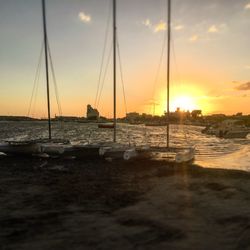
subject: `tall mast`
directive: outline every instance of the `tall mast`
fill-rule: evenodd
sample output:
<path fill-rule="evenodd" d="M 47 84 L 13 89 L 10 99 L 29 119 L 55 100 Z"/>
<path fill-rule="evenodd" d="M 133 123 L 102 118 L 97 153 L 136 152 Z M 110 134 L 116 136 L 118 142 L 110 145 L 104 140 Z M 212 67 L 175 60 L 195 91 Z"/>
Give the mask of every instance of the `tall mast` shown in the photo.
<path fill-rule="evenodd" d="M 168 37 L 167 42 L 168 40 L 167 49 L 167 148 L 169 148 L 169 132 L 170 114 L 169 106 L 170 102 L 169 103 L 170 95 L 170 59 L 170 50 L 171 32 L 171 0 L 168 0 L 168 20 L 167 25 Z"/>
<path fill-rule="evenodd" d="M 42 0 L 42 4 L 43 18 L 43 24 L 44 42 L 45 59 L 46 77 L 47 95 L 47 99 L 48 117 L 48 125 L 49 135 L 49 139 L 51 139 L 51 125 L 50 108 L 50 97 L 49 84 L 49 80 L 48 63 L 48 53 L 47 36 L 46 19 L 46 11 L 45 0 Z"/>
<path fill-rule="evenodd" d="M 113 0 L 113 99 L 114 97 L 113 104 L 113 109 L 114 107 L 113 114 L 114 112 L 113 116 L 114 130 L 113 141 L 116 142 L 116 28 L 117 30 L 116 23 L 116 0 Z"/>

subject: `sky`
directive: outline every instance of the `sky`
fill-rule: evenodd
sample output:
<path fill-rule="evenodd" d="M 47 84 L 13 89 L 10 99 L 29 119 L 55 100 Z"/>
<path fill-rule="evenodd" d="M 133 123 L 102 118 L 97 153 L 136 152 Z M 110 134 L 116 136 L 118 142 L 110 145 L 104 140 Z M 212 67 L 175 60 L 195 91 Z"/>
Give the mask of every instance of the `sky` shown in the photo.
<path fill-rule="evenodd" d="M 218 113 L 233 114 L 240 112 L 250 115 L 250 0 L 212 0 L 208 1 L 194 0 L 172 0 L 172 16 L 171 29 L 172 35 L 171 58 L 170 110 L 174 111 L 178 106 L 183 110 L 201 109 L 205 115 Z M 108 60 L 112 43 L 112 31 L 111 0 L 46 0 L 48 37 L 63 116 L 86 116 L 87 103 L 97 107 L 101 115 L 111 117 L 113 113 L 112 60 Z M 167 0 L 117 0 L 117 29 L 119 52 L 117 67 L 117 116 L 121 117 L 132 111 L 161 114 L 166 110 L 166 48 L 164 40 L 166 34 Z M 41 58 L 40 76 L 36 83 L 32 101 L 31 97 L 43 39 L 41 0 L 0 0 L 0 115 L 29 115 L 35 117 L 47 117 L 44 57 Z M 52 116 L 59 113 L 51 74 L 50 75 Z M 102 91 L 100 97 L 96 98 L 99 80 Z M 105 50 L 105 36 L 108 36 Z M 101 68 L 103 52 L 105 57 Z"/>

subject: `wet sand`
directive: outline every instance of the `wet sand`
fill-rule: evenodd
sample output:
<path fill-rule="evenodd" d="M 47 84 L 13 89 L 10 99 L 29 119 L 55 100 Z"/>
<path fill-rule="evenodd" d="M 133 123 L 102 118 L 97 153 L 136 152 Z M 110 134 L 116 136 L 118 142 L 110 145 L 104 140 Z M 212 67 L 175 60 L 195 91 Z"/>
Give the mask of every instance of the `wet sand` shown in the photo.
<path fill-rule="evenodd" d="M 70 161 L 27 159 L 12 159 L 1 157 L 0 162 L 0 249 L 132 249 L 250 249 L 250 173 L 232 170 L 207 169 L 194 165 L 188 166 L 184 165 L 180 166 L 169 165 L 163 162 L 145 160 L 134 162 Z"/>

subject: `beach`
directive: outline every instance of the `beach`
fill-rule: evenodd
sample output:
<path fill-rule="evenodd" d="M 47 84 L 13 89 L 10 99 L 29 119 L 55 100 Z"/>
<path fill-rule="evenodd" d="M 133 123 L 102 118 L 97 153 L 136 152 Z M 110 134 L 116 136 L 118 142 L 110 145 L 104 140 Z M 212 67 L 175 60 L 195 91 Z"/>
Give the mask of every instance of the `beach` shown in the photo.
<path fill-rule="evenodd" d="M 121 161 L 85 160 L 68 160 L 25 158 L 13 159 L 6 157 L 0 157 L 0 249 L 151 249 L 250 249 L 250 173 L 237 170 L 207 169 L 196 165 L 177 165 L 155 160 L 141 160 L 125 162 Z"/>

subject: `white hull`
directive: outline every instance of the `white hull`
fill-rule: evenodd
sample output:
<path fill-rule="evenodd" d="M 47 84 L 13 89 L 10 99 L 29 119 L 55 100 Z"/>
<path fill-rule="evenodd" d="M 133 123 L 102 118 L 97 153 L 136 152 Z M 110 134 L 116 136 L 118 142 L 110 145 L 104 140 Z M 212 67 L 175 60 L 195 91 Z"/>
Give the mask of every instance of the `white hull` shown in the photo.
<path fill-rule="evenodd" d="M 180 147 L 168 147 L 170 148 L 164 147 L 151 147 L 150 150 L 152 153 L 156 154 L 156 158 L 158 159 L 162 159 L 168 162 L 175 163 L 173 162 L 180 163 L 186 163 L 194 161 L 195 157 L 195 148 L 193 147 L 182 148 Z"/>
<path fill-rule="evenodd" d="M 5 142 L 0 144 L 0 152 L 1 152 L 7 155 L 20 155 L 29 156 L 38 155 L 36 156 L 43 155 L 49 155 L 47 156 L 54 155 L 60 155 L 64 153 L 65 149 L 65 147 L 70 146 L 70 144 L 65 145 L 63 141 L 61 140 L 49 141 L 51 140 L 46 140 L 40 139 L 42 140 L 21 141 L 13 141 Z"/>
<path fill-rule="evenodd" d="M 138 147 L 126 145 L 113 144 L 115 145 L 100 147 L 99 152 L 99 154 L 101 157 L 114 159 L 122 159 L 126 161 L 138 158 L 145 158 L 149 157 L 150 151 L 149 153 L 148 147 Z"/>
<path fill-rule="evenodd" d="M 175 157 L 175 162 L 178 163 L 184 163 L 193 161 L 195 157 L 195 148 L 191 147 L 191 148 L 183 150 L 183 151 L 177 153 Z"/>
<path fill-rule="evenodd" d="M 210 135 L 214 135 L 221 138 L 228 138 L 226 139 L 235 138 L 246 138 L 246 137 L 250 132 L 249 128 L 245 127 L 247 126 L 237 124 L 238 121 L 236 120 L 225 120 L 219 124 L 207 127 L 201 131 L 204 133 Z"/>
<path fill-rule="evenodd" d="M 37 154 L 41 153 L 41 148 L 40 144 L 33 142 L 27 143 L 29 142 L 19 143 L 14 143 L 6 142 L 0 144 L 0 152 L 4 153 L 8 155 L 30 155 Z"/>

